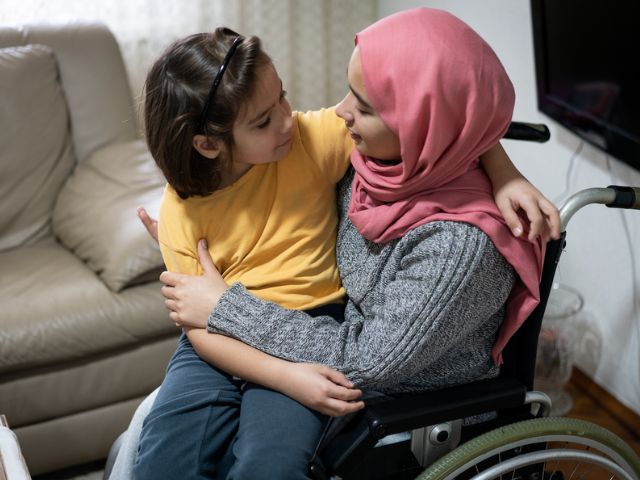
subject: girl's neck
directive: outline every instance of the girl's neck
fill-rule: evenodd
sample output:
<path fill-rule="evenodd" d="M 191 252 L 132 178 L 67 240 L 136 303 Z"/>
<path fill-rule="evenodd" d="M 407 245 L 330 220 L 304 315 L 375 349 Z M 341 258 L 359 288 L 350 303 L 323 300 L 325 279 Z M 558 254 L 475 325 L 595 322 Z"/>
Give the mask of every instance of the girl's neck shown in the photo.
<path fill-rule="evenodd" d="M 232 162 L 229 170 L 224 174 L 219 188 L 225 188 L 231 185 L 241 178 L 244 174 L 248 172 L 253 165 L 242 162 Z"/>

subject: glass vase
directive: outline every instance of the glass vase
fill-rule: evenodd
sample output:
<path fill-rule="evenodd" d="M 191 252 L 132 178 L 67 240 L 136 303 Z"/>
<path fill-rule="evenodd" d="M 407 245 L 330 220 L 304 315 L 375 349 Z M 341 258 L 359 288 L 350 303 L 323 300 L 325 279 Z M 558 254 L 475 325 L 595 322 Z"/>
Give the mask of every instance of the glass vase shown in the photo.
<path fill-rule="evenodd" d="M 538 341 L 534 388 L 544 392 L 551 398 L 552 404 L 551 416 L 561 416 L 569 412 L 573 404 L 570 394 L 566 391 L 565 387 L 571 376 L 573 365 L 572 333 L 577 317 L 584 307 L 584 301 L 582 295 L 575 290 L 567 286 L 555 283 L 552 287 L 543 319 L 540 335 Z"/>

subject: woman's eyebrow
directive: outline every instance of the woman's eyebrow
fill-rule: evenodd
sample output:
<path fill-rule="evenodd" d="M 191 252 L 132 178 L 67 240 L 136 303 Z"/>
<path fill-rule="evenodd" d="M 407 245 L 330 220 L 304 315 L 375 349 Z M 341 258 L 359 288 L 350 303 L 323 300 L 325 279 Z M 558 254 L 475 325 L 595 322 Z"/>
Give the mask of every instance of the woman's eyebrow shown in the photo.
<path fill-rule="evenodd" d="M 351 85 L 349 85 L 349 88 L 352 93 L 362 105 L 371 110 L 375 110 L 372 105 L 371 105 L 367 102 L 355 91 Z"/>

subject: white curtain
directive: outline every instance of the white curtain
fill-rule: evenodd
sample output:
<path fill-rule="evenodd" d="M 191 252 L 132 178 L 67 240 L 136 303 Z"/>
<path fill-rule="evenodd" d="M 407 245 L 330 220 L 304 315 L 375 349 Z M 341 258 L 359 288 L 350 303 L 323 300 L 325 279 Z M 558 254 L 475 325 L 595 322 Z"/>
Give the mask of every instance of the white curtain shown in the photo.
<path fill-rule="evenodd" d="M 107 24 L 116 36 L 123 53 L 134 98 L 139 99 L 146 72 L 152 62 L 171 41 L 186 35 L 203 31 L 210 31 L 221 25 L 229 26 L 240 33 L 258 35 L 263 40 L 265 49 L 272 57 L 281 76 L 293 107 L 299 110 L 313 109 L 334 104 L 346 93 L 346 68 L 353 45 L 354 33 L 376 20 L 377 0 L 114 0 L 108 1 L 86 0 L 0 0 L 0 23 L 12 25 L 34 22 L 64 22 L 78 19 L 99 20 Z"/>

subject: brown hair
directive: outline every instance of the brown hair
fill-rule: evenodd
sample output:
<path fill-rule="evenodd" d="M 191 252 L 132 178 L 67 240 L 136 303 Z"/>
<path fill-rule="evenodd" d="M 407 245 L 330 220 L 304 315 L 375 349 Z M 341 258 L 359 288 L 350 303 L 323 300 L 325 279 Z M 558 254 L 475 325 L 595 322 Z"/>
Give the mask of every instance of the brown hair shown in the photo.
<path fill-rule="evenodd" d="M 220 27 L 212 33 L 197 34 L 176 41 L 157 59 L 148 73 L 145 84 L 145 106 L 144 113 L 146 140 L 152 155 L 168 181 L 181 198 L 209 195 L 219 187 L 223 173 L 231 167 L 230 149 L 233 144 L 233 125 L 241 109 L 254 92 L 257 81 L 257 71 L 271 61 L 268 55 L 263 51 L 259 37 L 251 36 L 241 41 L 231 59 L 209 107 L 204 132 L 198 130 L 198 122 L 213 81 L 227 52 L 238 34 L 229 29 Z M 199 133 L 204 133 L 207 137 L 221 141 L 228 147 L 229 155 L 212 160 L 201 155 L 193 146 L 193 136 Z"/>

